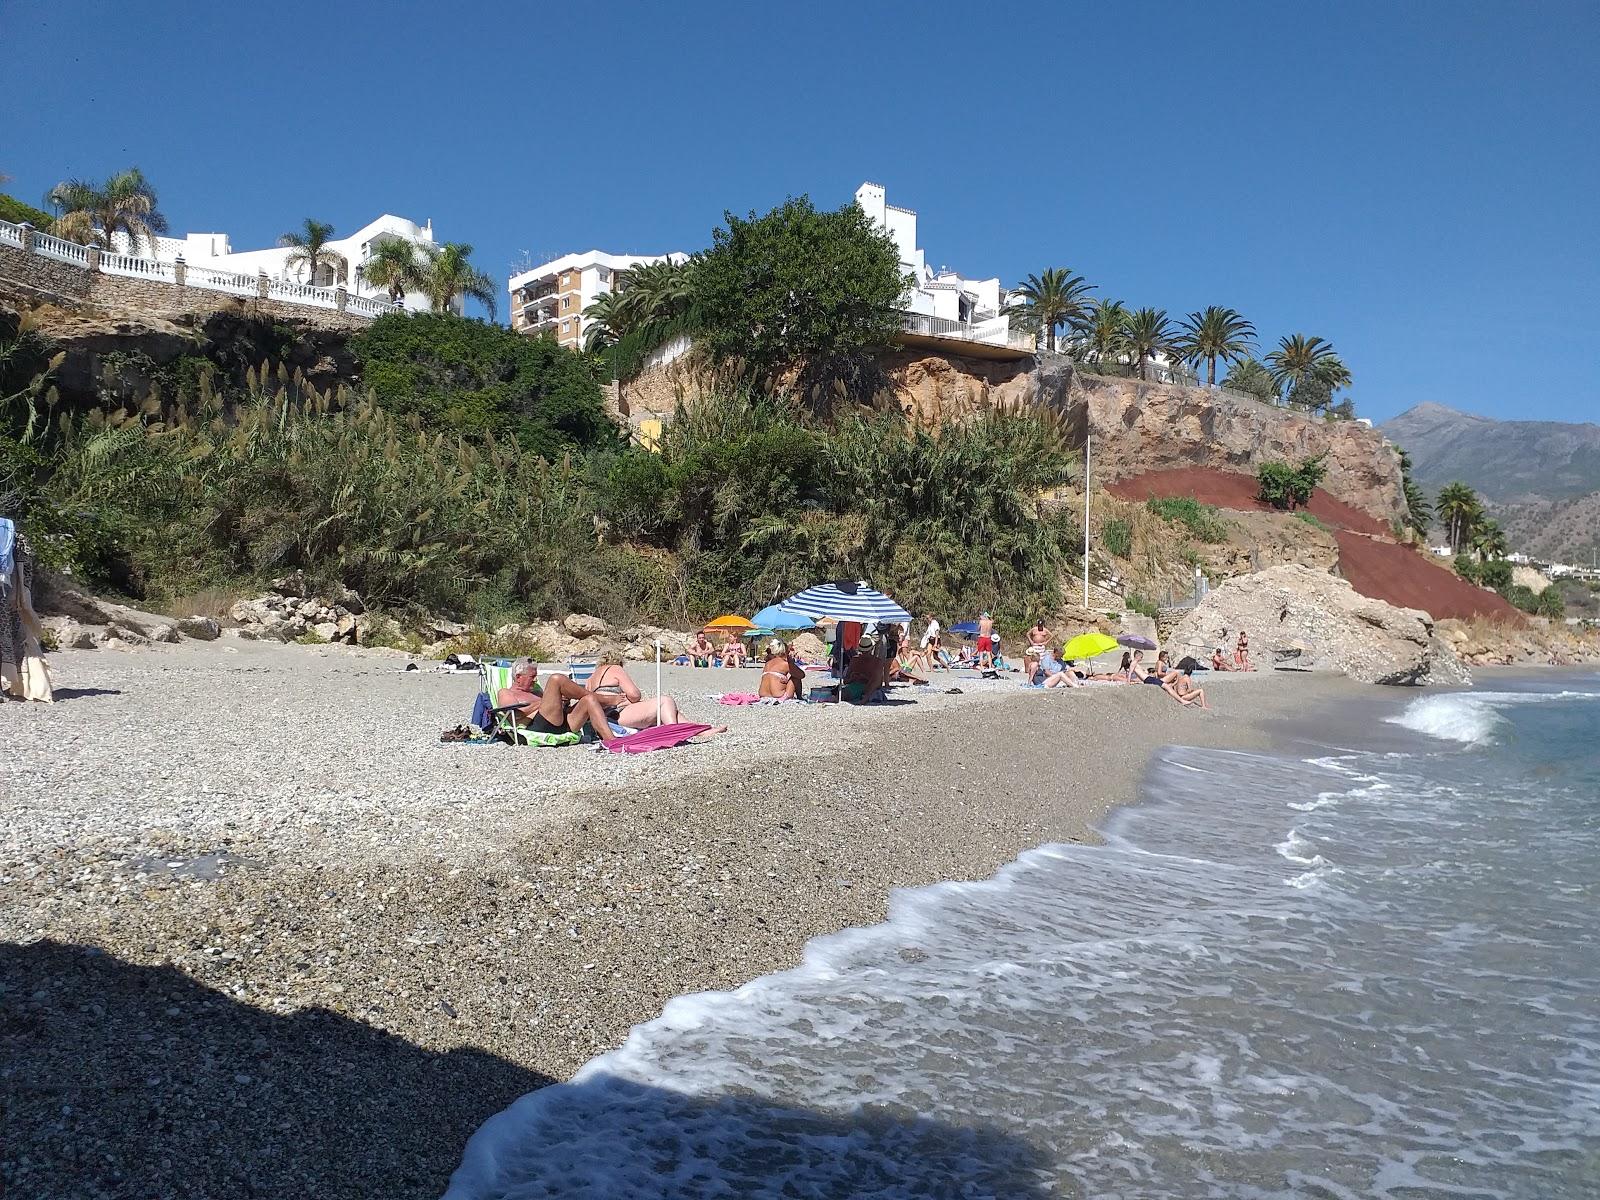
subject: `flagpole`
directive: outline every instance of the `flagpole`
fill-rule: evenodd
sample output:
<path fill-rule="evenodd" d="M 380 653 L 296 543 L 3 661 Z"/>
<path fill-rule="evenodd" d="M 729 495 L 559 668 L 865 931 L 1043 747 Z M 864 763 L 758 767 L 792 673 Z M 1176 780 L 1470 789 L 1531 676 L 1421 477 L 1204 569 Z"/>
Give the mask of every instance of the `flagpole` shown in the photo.
<path fill-rule="evenodd" d="M 1085 433 L 1084 509 L 1083 589 L 1083 607 L 1089 608 L 1089 565 L 1090 543 L 1090 487 L 1091 445 L 1092 435 L 1089 431 L 1086 420 Z"/>

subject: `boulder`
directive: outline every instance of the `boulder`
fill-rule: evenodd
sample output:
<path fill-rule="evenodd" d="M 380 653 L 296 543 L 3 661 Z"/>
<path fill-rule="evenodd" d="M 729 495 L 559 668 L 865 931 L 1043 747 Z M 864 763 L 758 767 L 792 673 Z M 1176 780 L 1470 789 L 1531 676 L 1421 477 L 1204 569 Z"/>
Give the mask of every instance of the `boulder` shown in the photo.
<path fill-rule="evenodd" d="M 117 618 L 105 627 L 103 645 L 113 648 L 120 648 L 126 646 L 141 646 L 149 644 L 150 638 L 144 629 L 129 621 Z M 112 646 L 113 641 L 116 645 Z"/>
<path fill-rule="evenodd" d="M 364 614 L 366 610 L 364 602 L 357 592 L 347 587 L 337 586 L 329 593 L 327 598 L 330 603 L 350 614 L 359 616 Z"/>
<path fill-rule="evenodd" d="M 1362 682 L 1403 685 L 1470 684 L 1470 677 L 1448 640 L 1438 635 L 1431 617 L 1421 610 L 1400 608 L 1359 594 L 1345 580 L 1301 565 L 1287 564 L 1226 581 L 1211 591 L 1174 629 L 1166 644 L 1176 658 L 1189 653 L 1204 661 L 1216 645 L 1231 649 L 1241 628 L 1249 633 L 1252 654 L 1259 665 L 1268 666 L 1281 655 L 1298 666 L 1339 671 Z"/>
<path fill-rule="evenodd" d="M 594 637 L 605 633 L 608 627 L 603 619 L 589 614 L 575 613 L 566 617 L 561 624 L 572 637 L 582 638 Z"/>
<path fill-rule="evenodd" d="M 57 647 L 61 649 L 94 649 L 99 643 L 99 635 L 97 631 L 80 623 L 71 617 L 59 616 L 41 617 L 41 625 L 53 634 Z"/>
<path fill-rule="evenodd" d="M 278 596 L 294 598 L 304 598 L 309 594 L 307 581 L 303 571 L 296 570 L 270 584 L 270 590 Z"/>
<path fill-rule="evenodd" d="M 443 618 L 430 618 L 423 626 L 423 631 L 435 634 L 438 641 L 446 640 L 450 638 L 463 636 L 470 632 L 470 626 Z"/>
<path fill-rule="evenodd" d="M 158 624 L 151 629 L 150 640 L 155 643 L 174 644 L 182 642 L 182 636 L 175 624 Z"/>
<path fill-rule="evenodd" d="M 319 639 L 325 642 L 333 642 L 338 636 L 340 632 L 337 622 L 325 621 L 316 624 L 310 627 L 310 632 L 314 633 Z"/>
<path fill-rule="evenodd" d="M 113 615 L 107 606 L 87 595 L 74 589 L 58 586 L 40 588 L 36 599 L 40 613 L 65 617 L 86 625 L 106 625 L 113 619 Z"/>
<path fill-rule="evenodd" d="M 176 628 L 183 636 L 197 640 L 214 641 L 221 635 L 221 626 L 216 620 L 210 617 L 196 615 L 178 620 Z"/>
<path fill-rule="evenodd" d="M 348 612 L 338 617 L 335 623 L 336 633 L 340 639 L 346 639 L 354 642 L 357 636 L 358 622 L 356 616 Z"/>

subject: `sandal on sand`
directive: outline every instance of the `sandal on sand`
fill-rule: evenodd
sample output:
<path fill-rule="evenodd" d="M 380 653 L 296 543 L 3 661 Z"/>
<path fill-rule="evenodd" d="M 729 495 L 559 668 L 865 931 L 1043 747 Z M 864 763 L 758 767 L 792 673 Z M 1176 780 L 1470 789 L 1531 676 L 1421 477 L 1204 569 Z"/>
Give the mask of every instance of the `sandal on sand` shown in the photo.
<path fill-rule="evenodd" d="M 956 694 L 954 695 L 964 694 L 962 689 L 958 687 L 950 687 L 944 690 L 944 694 Z"/>

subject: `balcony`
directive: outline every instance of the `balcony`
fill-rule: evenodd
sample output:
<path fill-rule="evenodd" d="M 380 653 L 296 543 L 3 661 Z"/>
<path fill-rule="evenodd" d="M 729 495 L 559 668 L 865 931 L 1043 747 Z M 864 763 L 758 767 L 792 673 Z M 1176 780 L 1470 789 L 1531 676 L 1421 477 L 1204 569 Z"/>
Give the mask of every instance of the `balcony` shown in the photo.
<path fill-rule="evenodd" d="M 902 312 L 902 344 L 925 348 L 946 349 L 950 352 L 975 357 L 1005 359 L 1020 359 L 1035 353 L 1035 341 L 1032 335 L 1011 331 L 1008 317 L 996 316 L 978 322 L 963 322 L 911 312 Z"/>

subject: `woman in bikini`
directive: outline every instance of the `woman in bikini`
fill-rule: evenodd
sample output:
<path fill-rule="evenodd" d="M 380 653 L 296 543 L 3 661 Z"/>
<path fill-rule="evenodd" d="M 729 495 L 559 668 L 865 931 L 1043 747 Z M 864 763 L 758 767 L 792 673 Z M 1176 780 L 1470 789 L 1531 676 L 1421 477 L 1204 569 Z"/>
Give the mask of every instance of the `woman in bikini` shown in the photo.
<path fill-rule="evenodd" d="M 794 661 L 792 653 L 785 642 L 776 639 L 769 643 L 757 692 L 761 697 L 782 700 L 801 698 L 805 675 L 804 670 Z"/>
<path fill-rule="evenodd" d="M 608 719 L 628 729 L 641 730 L 657 724 L 673 724 L 680 720 L 679 708 L 673 698 L 665 696 L 658 701 L 643 699 L 641 691 L 623 666 L 620 652 L 612 652 L 603 656 L 588 682 L 588 691 L 605 711 Z"/>
<path fill-rule="evenodd" d="M 1242 671 L 1250 671 L 1254 669 L 1250 663 L 1248 649 L 1248 636 L 1246 630 L 1240 629 L 1234 657 L 1236 669 Z"/>

